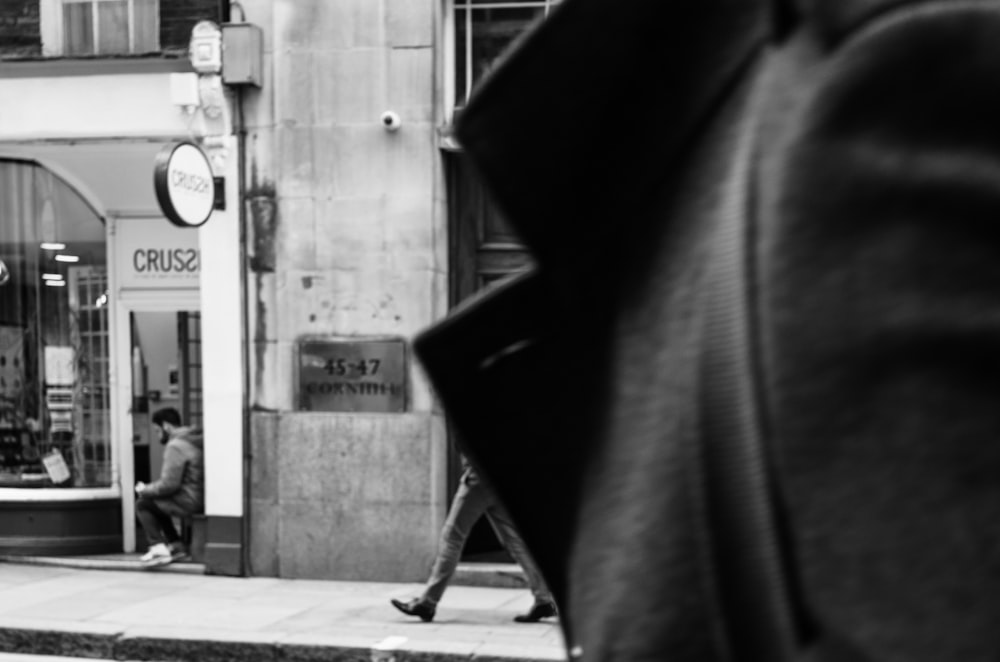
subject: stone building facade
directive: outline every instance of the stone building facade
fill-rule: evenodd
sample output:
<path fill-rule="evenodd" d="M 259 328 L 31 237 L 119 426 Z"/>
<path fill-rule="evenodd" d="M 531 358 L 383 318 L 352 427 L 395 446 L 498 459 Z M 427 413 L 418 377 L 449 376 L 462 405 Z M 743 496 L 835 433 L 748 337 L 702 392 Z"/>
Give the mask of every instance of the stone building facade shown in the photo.
<path fill-rule="evenodd" d="M 273 205 L 255 204 L 249 302 L 253 314 L 251 532 L 251 568 L 256 574 L 307 577 L 418 579 L 428 568 L 446 505 L 446 440 L 444 424 L 420 371 L 407 352 L 405 369 L 406 407 L 400 413 L 302 411 L 297 400 L 298 345 L 305 340 L 407 339 L 447 311 L 447 234 L 436 129 L 441 120 L 436 103 L 437 10 L 434 0 L 361 0 L 334 2 L 277 2 L 258 19 L 254 4 L 246 3 L 248 20 L 264 23 L 271 79 L 247 106 L 250 157 L 255 165 L 247 195 L 273 198 Z M 397 112 L 402 126 L 388 132 L 380 119 L 385 112 Z"/>
<path fill-rule="evenodd" d="M 443 316 L 457 301 L 529 262 L 464 163 L 448 129 L 456 111 L 505 46 L 558 4 L 552 0 L 242 0 L 238 3 L 186 0 L 13 0 L 0 4 L 0 162 L 30 162 L 56 174 L 87 199 L 107 228 L 109 334 L 107 436 L 109 482 L 92 489 L 120 511 L 116 544 L 126 552 L 142 546 L 132 522 L 130 482 L 156 460 L 141 459 L 143 418 L 137 413 L 177 394 L 206 427 L 208 571 L 217 573 L 331 579 L 421 580 L 429 567 L 457 472 L 446 421 L 408 345 L 414 334 Z M 225 205 L 197 230 L 171 230 L 157 207 L 151 184 L 153 154 L 183 139 L 197 143 L 209 154 L 225 192 Z M 207 19 L 224 26 L 251 24 L 261 35 L 260 50 L 225 50 L 222 69 L 259 62 L 260 85 L 230 85 L 199 73 L 199 101 L 182 101 L 194 76 L 185 43 L 195 22 Z M 198 361 L 164 359 L 164 373 L 181 378 L 154 389 L 152 349 L 139 345 L 136 329 L 150 327 L 156 311 L 197 321 Z M 195 281 L 141 280 L 129 270 L 133 235 L 200 249 L 200 270 Z M 23 503 L 24 490 L 0 487 L 0 519 L 6 503 Z M 35 493 L 65 503 L 72 487 L 47 485 Z"/>

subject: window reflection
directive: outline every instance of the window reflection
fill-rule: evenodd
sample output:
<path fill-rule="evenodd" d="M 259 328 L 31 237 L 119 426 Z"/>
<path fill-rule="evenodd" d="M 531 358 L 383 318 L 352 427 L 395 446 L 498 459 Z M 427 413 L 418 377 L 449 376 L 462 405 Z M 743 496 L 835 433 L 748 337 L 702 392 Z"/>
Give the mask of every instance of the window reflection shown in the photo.
<path fill-rule="evenodd" d="M 70 186 L 34 162 L 0 159 L 0 257 L 10 277 L 0 287 L 0 487 L 95 487 L 111 485 L 109 368 L 106 249 L 103 221 Z"/>

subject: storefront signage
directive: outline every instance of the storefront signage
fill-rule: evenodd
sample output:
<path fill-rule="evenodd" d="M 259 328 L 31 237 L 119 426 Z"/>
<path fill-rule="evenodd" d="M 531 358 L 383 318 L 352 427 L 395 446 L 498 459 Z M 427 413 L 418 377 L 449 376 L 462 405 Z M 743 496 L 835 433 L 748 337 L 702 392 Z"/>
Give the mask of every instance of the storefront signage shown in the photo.
<path fill-rule="evenodd" d="M 300 340 L 298 356 L 298 401 L 300 410 L 339 412 L 402 412 L 406 410 L 406 357 L 405 342 L 400 339 L 351 341 Z"/>
<path fill-rule="evenodd" d="M 118 219 L 115 230 L 118 283 L 121 289 L 191 289 L 199 287 L 200 264 L 199 234 L 196 230 L 180 228 L 169 223 L 163 218 Z"/>
<path fill-rule="evenodd" d="M 158 202 L 163 212 L 172 223 L 182 227 L 196 227 L 205 223 L 209 218 L 215 205 L 215 184 L 210 161 L 200 147 L 190 142 L 182 142 L 165 146 L 156 156 L 154 170 L 154 186 Z"/>

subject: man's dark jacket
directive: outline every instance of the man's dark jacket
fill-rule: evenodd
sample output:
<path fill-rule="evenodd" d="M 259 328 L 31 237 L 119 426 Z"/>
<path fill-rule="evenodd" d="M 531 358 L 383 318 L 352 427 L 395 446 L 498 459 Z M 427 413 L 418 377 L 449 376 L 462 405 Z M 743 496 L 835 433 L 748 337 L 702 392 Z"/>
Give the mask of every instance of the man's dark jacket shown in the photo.
<path fill-rule="evenodd" d="M 713 277 L 738 271 L 757 430 L 765 441 L 775 511 L 780 514 L 796 612 L 812 624 L 800 647 L 837 636 L 862 660 L 996 662 L 1000 657 L 1000 25 L 1000 1 L 812 0 L 779 7 L 751 0 L 566 0 L 553 16 L 524 39 L 480 89 L 459 123 L 458 137 L 508 218 L 537 258 L 537 269 L 463 306 L 417 339 L 417 350 L 472 459 L 498 489 L 557 597 L 571 653 L 585 660 L 698 662 L 761 659 L 730 636 L 734 622 L 753 617 L 753 599 L 734 604 L 720 584 L 720 558 L 733 554 L 712 515 L 705 430 L 730 414 L 708 404 L 721 385 L 706 378 L 705 355 L 719 348 L 707 312 Z M 727 227 L 741 239 L 735 255 L 719 248 Z"/>

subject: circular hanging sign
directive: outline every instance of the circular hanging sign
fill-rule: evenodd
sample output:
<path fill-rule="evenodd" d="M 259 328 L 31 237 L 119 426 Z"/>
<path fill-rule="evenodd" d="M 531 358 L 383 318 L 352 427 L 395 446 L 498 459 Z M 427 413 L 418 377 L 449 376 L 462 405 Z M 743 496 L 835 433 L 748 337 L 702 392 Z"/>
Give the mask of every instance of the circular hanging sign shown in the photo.
<path fill-rule="evenodd" d="M 215 185 L 210 161 L 200 147 L 190 142 L 181 142 L 165 146 L 156 156 L 154 170 L 154 186 L 158 202 L 164 214 L 173 224 L 183 227 L 196 227 L 206 223 L 215 207 Z"/>

